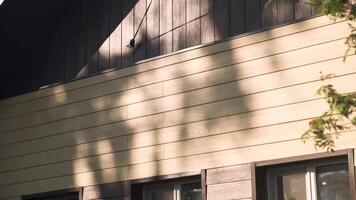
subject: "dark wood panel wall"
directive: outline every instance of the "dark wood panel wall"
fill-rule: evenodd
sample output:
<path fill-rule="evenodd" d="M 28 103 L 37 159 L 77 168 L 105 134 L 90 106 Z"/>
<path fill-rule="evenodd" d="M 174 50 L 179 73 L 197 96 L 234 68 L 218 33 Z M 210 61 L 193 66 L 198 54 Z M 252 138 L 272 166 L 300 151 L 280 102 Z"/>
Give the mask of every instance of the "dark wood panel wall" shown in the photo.
<path fill-rule="evenodd" d="M 82 0 L 73 2 L 70 9 L 48 37 L 43 39 L 41 50 L 33 54 L 31 80 L 24 92 L 37 89 L 43 86 L 75 79 L 98 73 L 111 68 L 121 68 L 147 58 L 169 53 L 189 47 L 225 39 L 232 36 L 290 22 L 294 20 L 310 17 L 314 14 L 311 7 L 306 0 L 302 0 L 294 4 L 280 0 L 265 8 L 265 0 Z M 132 49 L 127 46 L 136 33 L 136 48 Z M 147 16 L 144 15 L 148 8 Z"/>

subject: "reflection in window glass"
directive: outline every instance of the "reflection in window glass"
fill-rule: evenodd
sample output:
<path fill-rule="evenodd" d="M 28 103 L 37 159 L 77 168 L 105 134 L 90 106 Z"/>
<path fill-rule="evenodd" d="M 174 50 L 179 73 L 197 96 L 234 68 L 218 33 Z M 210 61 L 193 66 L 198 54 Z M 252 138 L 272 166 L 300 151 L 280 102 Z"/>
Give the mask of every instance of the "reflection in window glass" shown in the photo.
<path fill-rule="evenodd" d="M 201 200 L 201 186 L 200 182 L 195 182 L 197 183 L 190 183 L 182 184 L 181 187 L 181 200 Z"/>
<path fill-rule="evenodd" d="M 151 193 L 150 196 L 149 200 L 173 200 L 173 190 L 169 191 L 156 191 Z"/>
<path fill-rule="evenodd" d="M 277 177 L 278 198 L 280 200 L 306 200 L 306 192 L 305 177 L 305 173 L 297 173 L 299 174 L 294 174 L 282 176 Z"/>
<path fill-rule="evenodd" d="M 350 200 L 349 183 L 348 172 L 348 168 L 347 164 L 339 164 L 337 165 L 331 165 L 318 167 L 316 168 L 317 188 L 317 192 L 318 200 Z"/>

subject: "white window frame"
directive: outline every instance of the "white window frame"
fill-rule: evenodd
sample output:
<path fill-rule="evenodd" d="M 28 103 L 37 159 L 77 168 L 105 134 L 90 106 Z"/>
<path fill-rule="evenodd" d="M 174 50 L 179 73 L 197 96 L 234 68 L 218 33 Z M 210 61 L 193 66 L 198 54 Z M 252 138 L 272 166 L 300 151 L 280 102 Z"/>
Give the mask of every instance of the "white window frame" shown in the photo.
<path fill-rule="evenodd" d="M 293 174 L 296 172 L 303 172 L 305 173 L 306 189 L 306 199 L 309 200 L 317 200 L 317 193 L 316 172 L 316 168 L 322 166 L 335 165 L 340 164 L 344 164 L 348 165 L 347 160 L 343 159 L 336 159 L 326 162 L 320 162 L 322 161 L 303 164 L 298 164 L 294 165 L 286 166 L 271 168 L 267 170 L 267 187 L 268 199 L 271 200 L 277 199 L 276 177 L 283 175 Z"/>
<path fill-rule="evenodd" d="M 183 184 L 194 183 L 201 183 L 201 182 L 200 178 L 190 178 L 192 179 L 174 181 L 159 183 L 154 184 L 150 185 L 144 186 L 143 191 L 143 199 L 146 200 L 152 200 L 149 198 L 149 194 L 156 191 L 160 191 L 168 188 L 173 190 L 173 200 L 180 200 L 181 196 L 181 187 Z"/>

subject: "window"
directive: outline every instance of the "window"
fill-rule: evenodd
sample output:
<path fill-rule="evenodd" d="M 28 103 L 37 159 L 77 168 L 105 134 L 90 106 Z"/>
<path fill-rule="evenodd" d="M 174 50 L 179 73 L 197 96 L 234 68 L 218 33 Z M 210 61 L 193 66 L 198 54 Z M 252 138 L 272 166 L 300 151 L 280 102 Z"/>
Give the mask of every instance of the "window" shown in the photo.
<path fill-rule="evenodd" d="M 69 190 L 65 190 L 49 192 L 38 194 L 22 196 L 22 200 L 81 200 L 82 198 L 82 189 L 67 189 Z"/>
<path fill-rule="evenodd" d="M 350 200 L 350 190 L 348 164 L 345 160 L 336 160 L 328 162 L 317 162 L 278 167 L 267 168 L 267 191 L 269 200 Z"/>
<path fill-rule="evenodd" d="M 161 199 L 168 200 L 201 200 L 201 183 L 199 179 L 186 179 L 184 180 L 172 181 L 153 184 L 150 184 L 143 187 L 143 194 L 144 200 L 163 200 Z"/>

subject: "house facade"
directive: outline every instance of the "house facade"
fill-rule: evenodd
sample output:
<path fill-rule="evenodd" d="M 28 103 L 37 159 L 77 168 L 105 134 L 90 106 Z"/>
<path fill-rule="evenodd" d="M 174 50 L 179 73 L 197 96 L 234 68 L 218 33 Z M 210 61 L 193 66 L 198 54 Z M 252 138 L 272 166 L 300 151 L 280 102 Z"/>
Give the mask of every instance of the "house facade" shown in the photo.
<path fill-rule="evenodd" d="M 326 83 L 332 84 L 342 93 L 356 92 L 356 56 L 350 52 L 344 57 L 347 48 L 344 44 L 350 30 L 346 21 L 333 21 L 325 16 L 321 16 L 305 1 L 292 2 L 277 1 L 265 8 L 265 0 L 82 0 L 67 2 L 62 14 L 36 45 L 36 51 L 27 53 L 31 59 L 19 62 L 19 66 L 28 62 L 27 71 L 15 73 L 23 81 L 17 81 L 2 92 L 0 103 L 0 200 L 61 199 L 190 200 L 202 199 L 213 200 L 237 199 L 270 200 L 290 199 L 303 200 L 356 200 L 355 165 L 356 131 L 352 128 L 342 133 L 336 140 L 335 152 L 316 149 L 313 140 L 302 141 L 301 136 L 307 129 L 310 120 L 321 115 L 328 107 L 324 99 L 314 93 L 323 83 L 319 73 L 336 75 Z M 12 4 L 5 0 L 0 9 L 3 14 L 24 2 Z M 2 79 L 11 82 L 12 77 L 6 77 Z M 4 80 L 2 88 L 7 88 Z"/>

